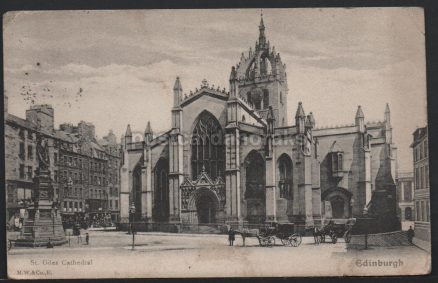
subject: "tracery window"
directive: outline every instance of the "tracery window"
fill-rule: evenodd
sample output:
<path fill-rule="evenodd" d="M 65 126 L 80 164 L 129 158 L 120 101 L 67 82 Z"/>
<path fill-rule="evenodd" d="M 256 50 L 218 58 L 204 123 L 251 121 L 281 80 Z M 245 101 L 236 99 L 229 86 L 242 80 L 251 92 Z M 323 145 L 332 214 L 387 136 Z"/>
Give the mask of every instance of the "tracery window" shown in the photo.
<path fill-rule="evenodd" d="M 332 173 L 335 175 L 343 171 L 343 152 L 339 151 L 340 152 L 332 152 Z"/>
<path fill-rule="evenodd" d="M 195 180 L 204 168 L 207 174 L 213 179 L 219 177 L 223 178 L 225 169 L 225 153 L 223 131 L 218 121 L 214 116 L 207 112 L 203 112 L 200 116 L 198 121 L 194 129 L 192 139 L 192 155 L 191 159 L 192 163 L 192 176 Z"/>
<path fill-rule="evenodd" d="M 279 166 L 278 164 L 279 173 L 280 181 L 279 179 L 280 198 L 291 199 L 293 198 L 292 189 L 292 163 L 290 159 L 287 155 L 282 155 L 279 159 Z"/>
<path fill-rule="evenodd" d="M 269 107 L 269 91 L 266 89 L 264 89 L 263 92 L 263 108 L 266 109 Z"/>

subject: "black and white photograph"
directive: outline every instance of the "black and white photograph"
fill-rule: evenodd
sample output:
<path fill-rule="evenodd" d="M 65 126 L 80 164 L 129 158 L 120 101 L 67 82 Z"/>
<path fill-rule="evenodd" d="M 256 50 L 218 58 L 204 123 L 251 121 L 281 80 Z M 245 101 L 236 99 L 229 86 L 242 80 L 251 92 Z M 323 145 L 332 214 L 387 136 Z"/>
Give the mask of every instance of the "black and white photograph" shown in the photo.
<path fill-rule="evenodd" d="M 7 272 L 10 279 L 262 277 L 426 275 L 431 272 L 430 190 L 424 9 L 416 7 L 362 8 L 290 8 L 12 11 L 3 15 L 5 185 L 6 205 L 3 209 L 7 232 Z"/>

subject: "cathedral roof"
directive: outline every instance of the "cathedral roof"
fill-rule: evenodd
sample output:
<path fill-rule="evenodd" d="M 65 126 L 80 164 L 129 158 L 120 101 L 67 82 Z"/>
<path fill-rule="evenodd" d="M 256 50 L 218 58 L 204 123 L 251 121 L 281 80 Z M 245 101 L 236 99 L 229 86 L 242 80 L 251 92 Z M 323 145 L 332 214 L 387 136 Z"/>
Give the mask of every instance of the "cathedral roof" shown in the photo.
<path fill-rule="evenodd" d="M 189 95 L 185 94 L 184 95 L 182 99 L 181 106 L 182 107 L 183 107 L 193 102 L 204 95 L 206 95 L 223 100 L 228 100 L 229 94 L 229 92 L 224 88 L 221 90 L 219 86 L 215 87 L 214 84 L 210 85 L 206 79 L 204 79 L 201 84 L 201 85 L 200 89 L 196 88 L 195 92 L 191 91 L 190 91 Z"/>

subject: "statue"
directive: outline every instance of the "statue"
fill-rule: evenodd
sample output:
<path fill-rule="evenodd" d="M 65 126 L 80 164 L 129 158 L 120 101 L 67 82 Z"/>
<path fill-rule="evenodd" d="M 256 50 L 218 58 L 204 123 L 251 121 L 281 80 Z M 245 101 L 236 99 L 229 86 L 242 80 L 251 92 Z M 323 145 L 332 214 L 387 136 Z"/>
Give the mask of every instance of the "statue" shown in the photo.
<path fill-rule="evenodd" d="M 48 140 L 41 135 L 42 134 L 38 134 L 37 141 L 37 151 L 39 166 L 39 170 L 41 171 L 45 171 L 49 169 L 50 163 L 49 153 L 48 144 Z"/>

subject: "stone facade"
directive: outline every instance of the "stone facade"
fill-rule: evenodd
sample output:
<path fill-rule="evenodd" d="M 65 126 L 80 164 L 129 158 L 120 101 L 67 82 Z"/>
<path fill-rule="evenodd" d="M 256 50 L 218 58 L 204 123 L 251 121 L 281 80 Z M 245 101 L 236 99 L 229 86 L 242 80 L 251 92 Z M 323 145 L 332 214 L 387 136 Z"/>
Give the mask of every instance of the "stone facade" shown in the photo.
<path fill-rule="evenodd" d="M 359 105 L 353 124 L 331 128 L 317 128 L 312 111 L 306 115 L 303 104 L 299 103 L 292 123 L 289 123 L 289 109 L 287 103 L 288 90 L 286 68 L 279 55 L 266 39 L 263 18 L 259 27 L 259 36 L 254 49 L 242 55 L 239 63 L 231 68 L 228 91 L 210 84 L 204 79 L 201 86 L 187 95 L 183 91 L 181 80 L 177 78 L 174 87 L 174 104 L 171 110 L 171 130 L 155 137 L 148 122 L 143 141 L 134 141 L 129 124 L 123 140 L 123 153 L 121 173 L 121 221 L 128 221 L 130 204 L 135 203 L 137 221 L 199 224 L 204 223 L 244 222 L 261 223 L 272 221 L 301 223 L 310 226 L 320 222 L 322 218 L 346 218 L 363 216 L 367 210 L 374 191 L 388 184 L 394 184 L 396 149 L 392 141 L 392 129 L 388 104 L 381 122 L 365 122 L 364 113 Z"/>
<path fill-rule="evenodd" d="M 120 185 L 120 145 L 116 143 L 116 138 L 112 132 L 101 140 L 96 141 L 94 125 L 82 121 L 76 126 L 69 124 L 61 124 L 59 130 L 54 128 L 54 109 L 49 105 L 35 105 L 26 111 L 26 119 L 20 118 L 7 112 L 7 104 L 4 111 L 5 120 L 5 174 L 6 184 L 7 222 L 14 215 L 18 216 L 20 210 L 24 211 L 33 202 L 35 185 L 32 180 L 38 167 L 38 163 L 36 155 L 36 133 L 41 132 L 48 140 L 49 146 L 50 166 L 49 171 L 54 191 L 54 199 L 60 210 L 64 221 L 72 221 L 76 218 L 91 217 L 95 214 L 110 213 L 113 221 L 118 221 L 120 205 L 119 199 Z"/>
<path fill-rule="evenodd" d="M 430 219 L 430 192 L 429 169 L 429 159 L 428 136 L 428 128 L 427 127 L 418 128 L 413 134 L 413 142 L 411 146 L 413 150 L 414 170 L 414 195 L 415 217 L 415 234 L 414 243 L 415 243 L 425 249 L 430 251 L 431 238 Z"/>
<path fill-rule="evenodd" d="M 397 171 L 397 175 L 396 180 L 397 190 L 398 216 L 401 222 L 402 226 L 402 230 L 408 230 L 410 226 L 414 227 L 415 212 L 414 201 L 413 199 L 414 195 L 414 182 L 413 175 L 412 171 Z"/>

